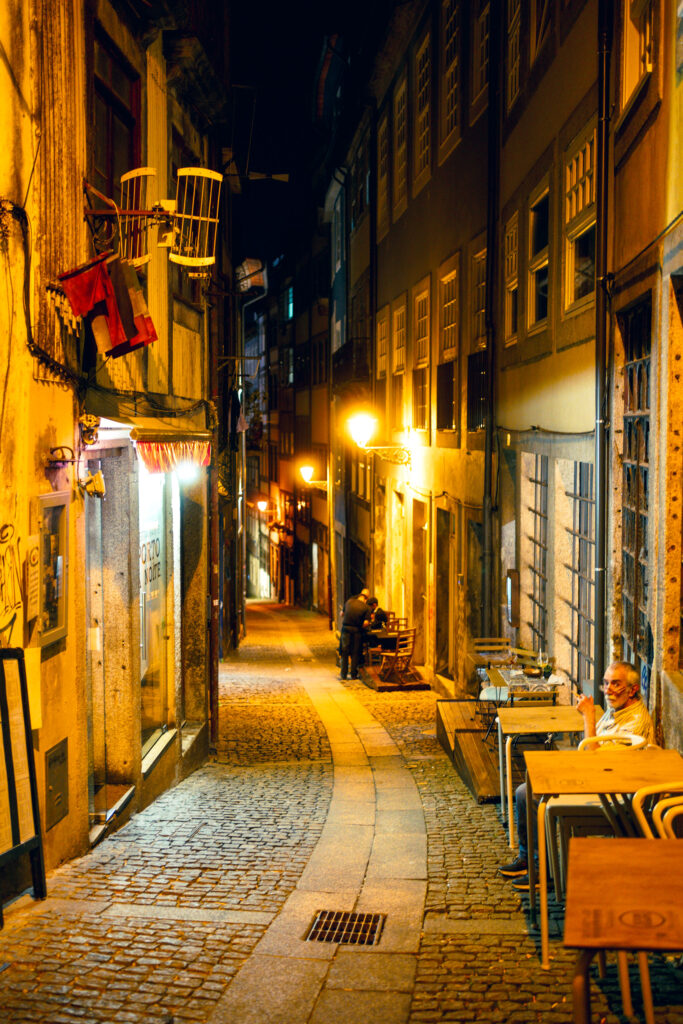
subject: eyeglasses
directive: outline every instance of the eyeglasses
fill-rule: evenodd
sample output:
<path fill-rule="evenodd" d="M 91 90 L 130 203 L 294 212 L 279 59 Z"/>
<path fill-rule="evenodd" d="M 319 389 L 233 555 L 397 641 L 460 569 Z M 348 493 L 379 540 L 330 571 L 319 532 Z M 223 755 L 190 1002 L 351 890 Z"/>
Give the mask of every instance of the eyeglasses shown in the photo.
<path fill-rule="evenodd" d="M 605 693 L 610 692 L 615 696 L 620 696 L 625 692 L 627 688 L 626 684 L 609 682 L 603 682 L 599 688 L 601 692 Z"/>

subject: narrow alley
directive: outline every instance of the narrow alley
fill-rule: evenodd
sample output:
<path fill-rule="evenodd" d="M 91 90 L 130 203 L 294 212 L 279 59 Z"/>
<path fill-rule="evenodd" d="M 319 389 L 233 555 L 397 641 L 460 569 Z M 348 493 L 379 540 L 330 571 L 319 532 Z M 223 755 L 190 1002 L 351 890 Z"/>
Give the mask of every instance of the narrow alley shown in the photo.
<path fill-rule="evenodd" d="M 439 1021 L 570 1022 L 573 955 L 553 940 L 551 970 L 541 971 L 537 942 L 529 933 L 522 900 L 495 871 L 509 854 L 495 804 L 477 806 L 435 738 L 435 692 L 376 693 L 357 681 L 340 682 L 326 618 L 265 603 L 249 605 L 247 639 L 220 671 L 220 743 L 216 757 L 83 857 L 49 874 L 47 900 L 35 903 L 27 894 L 6 909 L 4 930 L 0 932 L 0 1020 L 9 1024 L 91 1022 L 114 1024 L 180 1024 L 414 1024 Z M 364 947 L 303 940 L 311 923 L 321 909 L 386 915 L 378 944 Z M 611 964 L 606 980 L 592 984 L 596 1019 L 614 1024 L 622 1019 L 615 969 Z M 657 1021 L 683 1022 L 683 1008 L 666 1009 L 654 964 L 653 983 Z"/>

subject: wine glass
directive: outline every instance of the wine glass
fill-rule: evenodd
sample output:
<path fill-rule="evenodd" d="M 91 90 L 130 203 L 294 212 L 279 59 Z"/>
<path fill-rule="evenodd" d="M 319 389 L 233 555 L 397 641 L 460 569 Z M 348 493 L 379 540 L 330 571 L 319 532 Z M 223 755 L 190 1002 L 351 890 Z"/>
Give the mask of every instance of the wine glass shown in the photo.
<path fill-rule="evenodd" d="M 542 673 L 548 664 L 548 655 L 546 650 L 541 649 L 538 654 L 538 664 L 540 668 Z"/>

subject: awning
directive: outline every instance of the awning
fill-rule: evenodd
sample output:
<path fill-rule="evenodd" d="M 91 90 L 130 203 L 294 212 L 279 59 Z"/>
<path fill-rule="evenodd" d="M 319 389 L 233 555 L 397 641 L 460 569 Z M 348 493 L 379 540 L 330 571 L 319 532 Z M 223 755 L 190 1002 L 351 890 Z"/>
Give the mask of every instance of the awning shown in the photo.
<path fill-rule="evenodd" d="M 188 406 L 186 410 L 178 409 L 176 400 L 171 396 L 161 395 L 150 395 L 145 398 L 134 398 L 101 389 L 90 388 L 86 393 L 85 408 L 87 412 L 132 428 L 129 437 L 135 442 L 138 455 L 148 471 L 153 473 L 168 472 L 183 464 L 206 466 L 210 465 L 212 432 L 206 429 L 206 403 L 199 401 Z"/>
<path fill-rule="evenodd" d="M 131 432 L 131 439 L 136 442 L 136 449 L 141 460 L 150 473 L 170 472 L 180 466 L 189 464 L 204 467 L 210 465 L 211 453 L 211 432 L 194 432 L 186 434 L 179 432 L 168 432 L 146 428 L 134 428 Z"/>

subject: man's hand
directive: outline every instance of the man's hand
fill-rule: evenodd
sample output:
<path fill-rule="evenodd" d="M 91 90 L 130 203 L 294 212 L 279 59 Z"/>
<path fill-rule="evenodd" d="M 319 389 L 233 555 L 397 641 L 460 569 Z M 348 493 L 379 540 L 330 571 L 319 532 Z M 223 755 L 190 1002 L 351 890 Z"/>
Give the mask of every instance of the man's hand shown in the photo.
<path fill-rule="evenodd" d="M 577 709 L 584 719 L 584 737 L 588 738 L 596 735 L 595 728 L 595 707 L 593 699 L 590 695 L 583 694 L 579 699 L 576 705 Z"/>

